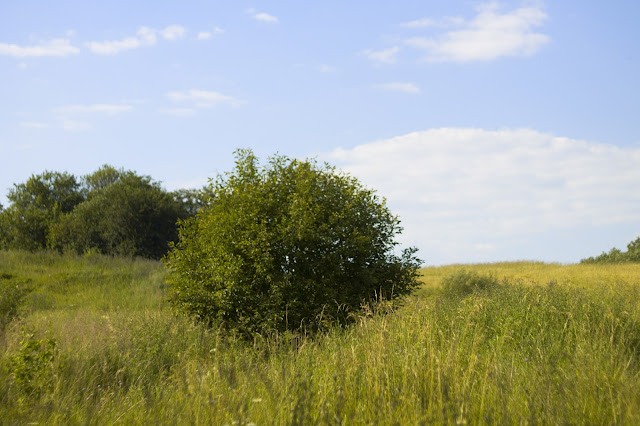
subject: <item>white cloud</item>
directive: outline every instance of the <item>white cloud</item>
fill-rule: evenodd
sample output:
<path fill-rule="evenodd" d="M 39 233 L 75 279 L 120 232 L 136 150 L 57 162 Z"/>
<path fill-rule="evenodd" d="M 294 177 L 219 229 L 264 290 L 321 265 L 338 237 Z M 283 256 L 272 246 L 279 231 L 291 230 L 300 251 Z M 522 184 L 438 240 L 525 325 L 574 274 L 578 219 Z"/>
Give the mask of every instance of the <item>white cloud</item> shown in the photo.
<path fill-rule="evenodd" d="M 640 226 L 640 194 L 637 189 L 640 181 L 640 147 L 621 147 L 560 137 L 525 129 L 492 131 L 468 128 L 444 128 L 413 133 L 387 140 L 361 145 L 351 149 L 337 149 L 323 157 L 355 176 L 387 198 L 392 211 L 398 214 L 405 229 L 402 239 L 404 243 L 419 246 L 431 262 L 444 263 L 495 260 L 490 253 L 502 253 L 500 258 L 515 260 L 513 256 L 522 257 L 505 249 L 512 240 L 529 241 L 544 233 L 551 234 L 566 230 L 599 227 L 629 225 Z"/>
<path fill-rule="evenodd" d="M 531 6 L 518 8 L 509 12 L 502 12 L 498 2 L 490 2 L 477 7 L 477 15 L 469 22 L 459 19 L 448 18 L 448 24 L 462 27 L 440 34 L 435 37 L 413 37 L 404 41 L 407 46 L 427 51 L 427 61 L 445 61 L 462 62 L 491 60 L 503 56 L 529 56 L 534 54 L 550 40 L 549 36 L 534 32 L 533 28 L 541 26 L 548 16 L 537 3 Z M 407 23 L 404 25 L 412 28 L 447 25 L 447 20 L 441 22 L 425 19 Z"/>
<path fill-rule="evenodd" d="M 236 107 L 242 105 L 244 102 L 236 98 L 213 91 L 191 89 L 193 90 L 179 91 L 174 91 L 167 93 L 167 97 L 174 102 L 185 102 L 192 103 L 195 107 L 202 108 L 209 108 L 219 104 L 227 104 Z"/>
<path fill-rule="evenodd" d="M 460 17 L 447 17 L 440 20 L 429 18 L 424 18 L 400 24 L 402 27 L 415 29 L 435 27 L 436 28 L 445 28 L 462 25 L 464 23 L 464 19 Z"/>
<path fill-rule="evenodd" d="M 50 56 L 63 57 L 79 53 L 79 49 L 71 44 L 70 40 L 58 38 L 59 39 L 53 39 L 34 46 L 21 46 L 14 44 L 0 43 L 0 55 L 5 55 L 17 57 L 37 57 Z"/>
<path fill-rule="evenodd" d="M 333 73 L 337 72 L 337 68 L 333 66 L 326 64 L 322 64 L 318 67 L 318 71 L 322 73 Z"/>
<path fill-rule="evenodd" d="M 93 113 L 103 113 L 111 116 L 125 112 L 131 111 L 134 108 L 130 105 L 114 104 L 95 104 L 91 105 L 71 105 L 59 107 L 55 109 L 55 112 L 61 115 L 63 115 Z"/>
<path fill-rule="evenodd" d="M 115 55 L 123 51 L 152 46 L 156 44 L 159 36 L 166 40 L 174 41 L 184 37 L 186 33 L 186 29 L 182 26 L 178 25 L 170 25 L 161 30 L 158 30 L 144 26 L 139 28 L 135 36 L 128 37 L 118 40 L 98 42 L 94 41 L 85 43 L 86 47 L 96 54 L 109 55 Z"/>
<path fill-rule="evenodd" d="M 247 9 L 247 13 L 253 18 L 256 20 L 271 23 L 278 23 L 279 19 L 275 16 L 267 13 L 262 12 L 258 12 L 256 9 L 250 8 L 251 9 Z"/>
<path fill-rule="evenodd" d="M 121 51 L 135 49 L 142 47 L 155 45 L 157 41 L 156 30 L 146 27 L 141 27 L 137 32 L 136 36 L 132 37 L 128 37 L 124 39 L 115 41 L 93 42 L 88 42 L 84 45 L 89 48 L 93 53 L 105 55 L 114 55 L 120 53 Z"/>
<path fill-rule="evenodd" d="M 62 119 L 62 127 L 64 130 L 73 131 L 83 131 L 90 130 L 92 126 L 91 125 L 90 123 L 79 121 L 66 119 Z"/>
<path fill-rule="evenodd" d="M 49 127 L 50 126 L 46 123 L 36 122 L 20 122 L 19 124 L 21 127 L 38 129 L 45 128 Z"/>
<path fill-rule="evenodd" d="M 198 33 L 197 38 L 199 40 L 207 40 L 211 38 L 215 35 L 224 34 L 225 30 L 216 26 L 212 31 L 202 31 Z"/>
<path fill-rule="evenodd" d="M 68 105 L 55 108 L 53 111 L 56 117 L 61 123 L 63 129 L 73 131 L 85 131 L 91 129 L 93 125 L 85 121 L 78 120 L 78 117 L 86 117 L 88 115 L 100 115 L 113 116 L 131 111 L 134 108 L 130 105 L 122 104 L 94 104 L 90 105 Z"/>
<path fill-rule="evenodd" d="M 376 50 L 368 49 L 363 52 L 364 55 L 371 60 L 379 64 L 392 64 L 396 62 L 396 56 L 400 49 L 396 46 L 381 50 Z"/>
<path fill-rule="evenodd" d="M 173 41 L 182 38 L 186 33 L 186 29 L 179 25 L 170 25 L 159 32 L 165 39 Z"/>
<path fill-rule="evenodd" d="M 179 116 L 192 116 L 196 114 L 198 110 L 191 108 L 171 108 L 167 109 L 160 109 L 159 111 L 162 113 L 170 115 Z"/>
<path fill-rule="evenodd" d="M 380 84 L 375 87 L 385 90 L 393 91 L 397 91 L 412 94 L 418 94 L 422 92 L 419 87 L 412 83 L 392 82 L 393 83 Z"/>

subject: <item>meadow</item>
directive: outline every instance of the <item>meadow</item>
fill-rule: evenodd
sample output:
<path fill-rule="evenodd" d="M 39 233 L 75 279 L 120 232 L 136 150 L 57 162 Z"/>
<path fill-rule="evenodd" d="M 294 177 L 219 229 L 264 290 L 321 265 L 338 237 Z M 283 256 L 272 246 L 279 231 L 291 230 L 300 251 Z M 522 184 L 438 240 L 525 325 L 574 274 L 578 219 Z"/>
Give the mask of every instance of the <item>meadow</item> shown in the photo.
<path fill-rule="evenodd" d="M 256 337 L 250 342 L 203 326 L 175 313 L 166 302 L 165 270 L 161 263 L 149 260 L 93 255 L 80 256 L 0 250 L 0 424 L 218 424 L 223 425 L 324 424 L 640 424 L 640 264 L 590 264 L 566 265 L 525 262 L 434 267 L 422 269 L 423 286 L 397 306 L 381 304 L 360 314 L 350 326 L 329 329 L 313 337 L 289 333 Z"/>

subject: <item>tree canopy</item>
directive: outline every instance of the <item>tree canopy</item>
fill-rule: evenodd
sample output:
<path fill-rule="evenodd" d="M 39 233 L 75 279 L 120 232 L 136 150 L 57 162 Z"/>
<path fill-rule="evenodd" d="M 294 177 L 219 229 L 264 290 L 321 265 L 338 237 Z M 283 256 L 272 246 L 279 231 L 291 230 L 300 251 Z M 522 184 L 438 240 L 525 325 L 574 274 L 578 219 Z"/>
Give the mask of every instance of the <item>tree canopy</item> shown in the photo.
<path fill-rule="evenodd" d="M 8 196 L 11 203 L 5 210 L 0 210 L 0 247 L 33 250 L 47 248 L 80 253 L 95 251 L 106 254 L 118 254 L 160 258 L 167 252 L 169 242 L 177 239 L 177 222 L 195 213 L 199 207 L 193 201 L 183 202 L 184 197 L 166 191 L 149 176 L 140 176 L 134 172 L 105 165 L 93 173 L 79 179 L 67 173 L 45 171 L 41 174 L 32 176 L 24 183 L 14 185 Z M 197 191 L 181 190 L 196 197 Z"/>
<path fill-rule="evenodd" d="M 79 190 L 80 184 L 74 176 L 67 173 L 46 171 L 41 174 L 31 176 L 25 183 L 15 184 L 7 196 L 12 205 L 0 212 L 0 227 L 2 231 L 0 235 L 3 245 L 14 248 L 30 250 L 42 249 L 47 246 L 47 238 L 49 226 L 57 220 L 60 216 L 73 210 L 77 205 L 83 201 L 83 197 Z"/>

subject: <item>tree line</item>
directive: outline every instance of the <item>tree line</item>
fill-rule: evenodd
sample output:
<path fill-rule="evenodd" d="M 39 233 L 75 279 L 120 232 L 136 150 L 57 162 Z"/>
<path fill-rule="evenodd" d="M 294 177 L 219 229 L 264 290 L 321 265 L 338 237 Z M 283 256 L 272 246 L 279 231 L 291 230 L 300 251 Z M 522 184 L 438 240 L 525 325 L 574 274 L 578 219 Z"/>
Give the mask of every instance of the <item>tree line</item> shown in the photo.
<path fill-rule="evenodd" d="M 32 251 L 46 249 L 79 253 L 94 252 L 112 255 L 139 256 L 158 259 L 165 255 L 171 242 L 176 241 L 178 236 L 178 222 L 193 216 L 206 202 L 206 190 L 181 190 L 169 192 L 149 176 L 142 176 L 131 171 L 104 165 L 96 171 L 79 178 L 66 172 L 47 171 L 32 176 L 24 183 L 14 184 L 7 197 L 10 203 L 6 208 L 0 207 L 0 248 Z"/>
<path fill-rule="evenodd" d="M 597 256 L 584 259 L 581 260 L 581 263 L 589 264 L 600 263 L 627 263 L 631 262 L 638 263 L 640 262 L 640 237 L 626 245 L 628 251 L 624 252 L 614 247 L 608 253 L 604 252 Z"/>

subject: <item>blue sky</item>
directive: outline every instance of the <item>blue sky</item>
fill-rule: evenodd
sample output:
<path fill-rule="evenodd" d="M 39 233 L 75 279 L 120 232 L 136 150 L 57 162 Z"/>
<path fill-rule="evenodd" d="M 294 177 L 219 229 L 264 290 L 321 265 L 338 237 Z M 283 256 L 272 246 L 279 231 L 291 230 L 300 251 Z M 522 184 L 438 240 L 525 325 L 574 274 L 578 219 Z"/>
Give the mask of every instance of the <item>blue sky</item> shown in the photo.
<path fill-rule="evenodd" d="M 45 170 L 68 171 L 81 177 L 106 163 L 148 174 L 170 189 L 203 186 L 208 178 L 232 168 L 235 148 L 251 148 L 262 158 L 277 153 L 299 158 L 316 157 L 353 174 L 386 199 L 405 227 L 400 242 L 418 246 L 427 264 L 527 259 L 570 263 L 616 246 L 621 248 L 640 235 L 640 52 L 639 2 L 632 1 L 406 1 L 382 2 L 360 1 L 150 2 L 24 1 L 0 4 L 0 203 L 12 185 Z"/>

